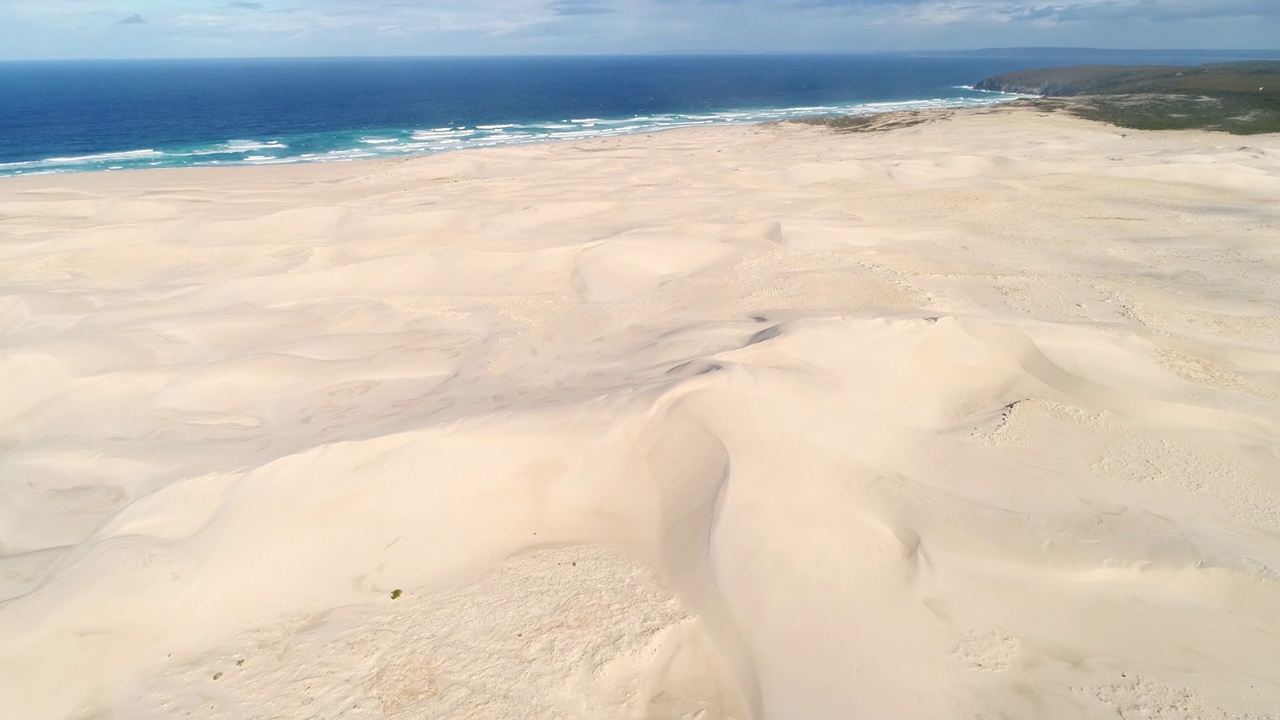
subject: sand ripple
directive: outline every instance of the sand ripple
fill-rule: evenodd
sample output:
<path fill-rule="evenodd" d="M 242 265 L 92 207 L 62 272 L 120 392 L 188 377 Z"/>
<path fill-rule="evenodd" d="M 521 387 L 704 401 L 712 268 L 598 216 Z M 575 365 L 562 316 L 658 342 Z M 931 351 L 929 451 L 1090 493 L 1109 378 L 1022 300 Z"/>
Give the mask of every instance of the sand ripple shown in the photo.
<path fill-rule="evenodd" d="M 974 112 L 883 134 L 837 135 L 807 126 L 728 127 L 362 164 L 19 178 L 0 185 L 0 716 L 28 718 L 328 717 L 911 718 L 1273 718 L 1280 703 L 1280 265 L 1272 240 L 1280 226 L 1280 156 L 1262 136 L 1246 149 L 1214 134 L 1129 132 L 1021 110 Z"/>

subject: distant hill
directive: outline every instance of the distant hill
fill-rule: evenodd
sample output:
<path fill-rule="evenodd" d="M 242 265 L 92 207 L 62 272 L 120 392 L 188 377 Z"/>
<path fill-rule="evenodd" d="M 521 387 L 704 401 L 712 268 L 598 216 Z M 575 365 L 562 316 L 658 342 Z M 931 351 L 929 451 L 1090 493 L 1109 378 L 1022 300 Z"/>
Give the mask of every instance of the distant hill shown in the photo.
<path fill-rule="evenodd" d="M 1042 96 L 1031 103 L 1043 108 L 1064 110 L 1080 116 L 1134 129 L 1209 129 L 1241 134 L 1280 132 L 1280 61 L 1256 61 L 1211 64 L 1192 67 L 1178 66 L 1145 66 L 1091 65 L 1019 71 L 990 77 L 974 85 L 977 89 Z"/>
<path fill-rule="evenodd" d="M 1216 59 L 1262 60 L 1276 59 L 1280 61 L 1280 49 L 1234 49 L 1224 50 L 1202 49 L 1148 49 L 1142 50 L 1069 47 L 1011 47 L 1009 48 L 990 48 L 961 51 L 952 51 L 945 54 L 964 56 L 1010 58 L 1021 57 L 1030 59 L 1043 58 L 1074 58 L 1083 59 L 1106 57 L 1130 57 L 1136 59 L 1164 56 L 1173 57 Z"/>
<path fill-rule="evenodd" d="M 1255 61 L 1210 64 L 1193 67 L 1175 66 L 1145 66 L 1091 65 L 1030 70 L 1007 73 L 982 80 L 974 86 L 982 90 L 1050 96 L 1102 95 L 1147 93 L 1239 92 L 1280 95 L 1280 61 Z"/>

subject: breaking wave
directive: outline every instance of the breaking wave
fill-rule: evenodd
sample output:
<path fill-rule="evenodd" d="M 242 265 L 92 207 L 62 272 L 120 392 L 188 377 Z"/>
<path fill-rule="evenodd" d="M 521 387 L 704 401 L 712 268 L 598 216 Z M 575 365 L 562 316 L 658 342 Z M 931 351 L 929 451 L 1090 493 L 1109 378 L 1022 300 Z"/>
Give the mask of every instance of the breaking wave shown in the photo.
<path fill-rule="evenodd" d="M 494 123 L 426 128 L 386 129 L 303 134 L 260 139 L 229 139 L 203 145 L 163 148 L 151 148 L 0 163 L 0 176 L 155 168 L 331 162 L 424 155 L 468 149 L 554 141 L 580 140 L 709 125 L 767 122 L 797 118 L 990 105 L 1008 101 L 1012 96 L 994 93 L 978 93 L 962 96 L 902 101 L 760 109 L 742 109 L 697 113 L 672 113 L 613 118 L 590 117 L 557 119 L 526 123 Z"/>

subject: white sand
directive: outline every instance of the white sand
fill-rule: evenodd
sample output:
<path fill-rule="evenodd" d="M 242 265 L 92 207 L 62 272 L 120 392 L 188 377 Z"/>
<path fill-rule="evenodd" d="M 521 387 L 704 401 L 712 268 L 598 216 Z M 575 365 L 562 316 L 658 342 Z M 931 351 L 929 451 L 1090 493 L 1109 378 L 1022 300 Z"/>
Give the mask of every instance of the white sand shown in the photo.
<path fill-rule="evenodd" d="M 949 120 L 886 133 L 842 135 L 804 125 L 725 127 L 364 164 L 27 177 L 0 183 L 0 719 L 321 718 L 1277 718 L 1280 700 L 1280 137 L 1128 132 L 1069 118 L 1005 110 L 958 113 Z"/>

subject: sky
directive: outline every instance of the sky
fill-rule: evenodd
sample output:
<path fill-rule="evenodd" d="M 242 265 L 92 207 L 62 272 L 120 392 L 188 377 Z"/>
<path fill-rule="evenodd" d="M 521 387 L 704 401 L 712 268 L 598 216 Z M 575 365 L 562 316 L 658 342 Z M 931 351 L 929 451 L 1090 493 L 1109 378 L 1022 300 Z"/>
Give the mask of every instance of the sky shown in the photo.
<path fill-rule="evenodd" d="M 0 59 L 430 55 L 619 54 L 731 52 L 859 52 L 1041 46 L 1152 49 L 1280 49 L 1280 0 L 187 0 L 0 0 Z"/>

